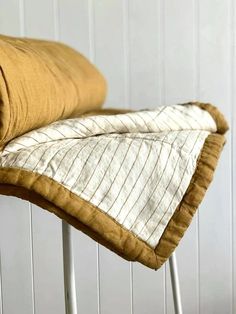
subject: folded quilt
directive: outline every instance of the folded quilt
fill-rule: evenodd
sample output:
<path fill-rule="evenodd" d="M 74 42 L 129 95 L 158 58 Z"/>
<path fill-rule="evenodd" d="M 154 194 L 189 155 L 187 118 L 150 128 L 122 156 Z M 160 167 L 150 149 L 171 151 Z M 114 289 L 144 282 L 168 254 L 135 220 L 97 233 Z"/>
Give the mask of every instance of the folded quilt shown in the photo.
<path fill-rule="evenodd" d="M 228 127 L 223 115 L 211 104 L 188 103 L 181 105 L 159 107 L 155 110 L 129 111 L 103 109 L 80 117 L 58 121 L 24 134 L 8 143 L 0 154 L 0 193 L 26 199 L 52 212 L 89 236 L 127 260 L 138 261 L 151 268 L 158 269 L 175 249 L 187 228 L 211 181 L 216 164 L 225 141 L 224 134 Z"/>

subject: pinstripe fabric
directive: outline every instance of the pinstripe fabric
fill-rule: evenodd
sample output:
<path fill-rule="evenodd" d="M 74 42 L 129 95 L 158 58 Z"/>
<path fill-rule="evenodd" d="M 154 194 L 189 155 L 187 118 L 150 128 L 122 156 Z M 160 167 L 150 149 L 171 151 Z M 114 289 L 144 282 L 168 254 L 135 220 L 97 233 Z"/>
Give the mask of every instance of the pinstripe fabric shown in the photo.
<path fill-rule="evenodd" d="M 90 202 L 108 214 L 125 228 L 154 248 L 157 244 L 164 230 L 185 192 L 195 171 L 197 159 L 208 133 L 216 131 L 216 125 L 209 113 L 193 105 L 177 105 L 173 106 L 160 107 L 156 110 L 150 110 L 114 115 L 102 115 L 58 121 L 48 126 L 28 133 L 11 141 L 5 148 L 0 157 L 0 166 L 5 167 L 23 168 L 52 178 L 80 197 Z"/>

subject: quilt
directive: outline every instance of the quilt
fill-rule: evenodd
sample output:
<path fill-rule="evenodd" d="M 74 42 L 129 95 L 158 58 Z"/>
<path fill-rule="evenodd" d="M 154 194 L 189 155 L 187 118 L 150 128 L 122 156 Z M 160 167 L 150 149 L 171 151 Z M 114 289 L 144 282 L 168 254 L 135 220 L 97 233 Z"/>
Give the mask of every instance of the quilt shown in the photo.
<path fill-rule="evenodd" d="M 129 261 L 137 261 L 153 269 L 158 269 L 173 252 L 189 225 L 212 179 L 215 168 L 225 141 L 224 135 L 228 128 L 226 120 L 217 108 L 209 104 L 193 102 L 189 103 L 136 111 L 101 109 L 74 117 L 60 120 L 25 133 L 11 140 L 0 153 L 0 193 L 20 197 L 38 205 L 63 219 L 95 240 Z"/>

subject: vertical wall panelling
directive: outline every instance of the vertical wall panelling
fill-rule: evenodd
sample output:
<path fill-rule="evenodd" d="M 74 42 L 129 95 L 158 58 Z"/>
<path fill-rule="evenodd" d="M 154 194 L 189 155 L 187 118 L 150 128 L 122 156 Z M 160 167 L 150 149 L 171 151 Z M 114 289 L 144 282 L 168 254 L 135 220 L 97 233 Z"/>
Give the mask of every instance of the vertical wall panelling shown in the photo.
<path fill-rule="evenodd" d="M 155 272 L 154 270 L 149 269 L 145 269 L 145 267 L 139 264 L 134 264 L 133 268 L 134 277 L 133 275 L 134 305 L 134 313 L 137 314 L 149 313 L 151 314 L 160 313 L 160 314 L 164 313 L 164 288 L 163 283 L 164 275 L 163 277 L 164 271 L 164 267 Z"/>
<path fill-rule="evenodd" d="M 124 104 L 127 108 L 131 108 L 130 89 L 130 36 L 130 26 L 129 22 L 130 12 L 130 5 L 128 1 L 124 0 L 123 1 L 123 36 L 124 68 Z M 132 262 L 131 261 L 129 265 L 130 281 L 130 314 L 134 314 L 134 266 Z"/>
<path fill-rule="evenodd" d="M 158 77 L 160 82 L 159 91 L 159 97 L 160 105 L 164 106 L 165 104 L 166 106 L 166 96 L 165 75 L 165 13 L 164 15 L 165 9 L 165 0 L 159 0 L 159 39 L 159 77 Z M 167 278 L 168 264 L 166 263 L 163 267 L 163 304 L 164 314 L 167 314 L 167 304 L 168 306 L 167 299 Z"/>
<path fill-rule="evenodd" d="M 55 215 L 45 211 L 42 209 L 32 204 L 33 237 L 34 266 L 35 298 L 35 313 L 47 313 L 48 310 L 51 313 L 65 314 L 64 297 L 63 274 L 61 234 L 61 222 Z"/>
<path fill-rule="evenodd" d="M 54 30 L 54 40 L 59 41 L 60 39 L 60 30 L 61 32 L 60 23 L 60 13 L 59 4 L 59 0 L 53 0 L 53 14 Z"/>
<path fill-rule="evenodd" d="M 232 313 L 236 313 L 236 230 L 235 232 L 236 226 L 236 205 L 235 196 L 236 176 L 235 165 L 236 151 L 235 146 L 236 148 L 235 131 L 235 126 L 234 129 L 234 134 L 233 143 L 234 145 L 232 157 L 233 157 L 233 163 L 232 163 L 234 167 L 233 172 L 233 177 L 232 184 L 233 182 L 232 191 L 232 195 L 233 199 L 232 206 L 232 219 L 231 223 L 232 233 L 232 299 Z M 234 110 L 234 121 L 236 121 L 236 116 L 235 107 Z"/>
<path fill-rule="evenodd" d="M 129 17 L 129 52 L 130 56 L 129 60 L 130 76 L 130 91 L 129 89 L 131 105 L 133 109 L 154 108 L 159 104 L 160 82 L 159 75 L 160 67 L 159 69 L 160 47 L 159 42 L 162 35 L 160 32 L 160 17 L 159 13 L 160 8 L 159 1 L 155 0 L 150 1 L 148 6 L 145 2 L 138 0 L 139 1 L 130 0 L 129 5 L 130 10 Z"/>
<path fill-rule="evenodd" d="M 235 163 L 236 155 L 236 138 L 235 134 L 236 130 L 235 126 L 236 116 L 235 103 L 236 97 L 235 93 L 236 89 L 236 75 L 235 77 L 236 69 L 236 64 L 235 60 L 236 54 L 235 46 L 236 42 L 236 31 L 235 33 L 236 21 L 235 19 L 236 15 L 236 11 L 235 1 L 231 0 L 230 6 L 231 18 L 230 29 L 231 33 L 230 50 L 231 51 L 230 60 L 231 61 L 230 66 L 231 72 L 230 70 L 231 88 L 231 100 L 230 98 L 231 104 L 231 155 L 231 199 L 232 203 L 231 214 L 231 222 L 232 242 L 231 240 L 232 248 L 231 262 L 232 266 L 232 313 L 236 313 L 236 251 L 236 234 L 235 230 L 236 222 L 236 204 L 235 200 L 236 200 L 235 196 L 236 178 L 236 161 Z"/>
<path fill-rule="evenodd" d="M 3 308 L 3 314 L 9 314 L 17 312 L 18 314 L 33 313 L 32 291 L 31 263 L 29 225 L 29 219 L 28 202 L 17 200 L 12 197 L 1 196 L 1 202 L 0 237 L 1 259 L 1 273 Z"/>
<path fill-rule="evenodd" d="M 125 94 L 124 77 L 125 62 L 124 55 L 124 32 L 123 27 L 124 23 L 123 6 L 123 2 L 118 0 L 114 1 L 104 0 L 106 1 L 91 1 L 93 5 L 93 10 L 90 15 L 92 19 L 93 31 L 94 62 L 103 72 L 108 82 L 108 94 L 106 104 L 107 107 L 125 107 L 128 105 L 125 102 L 126 98 Z M 112 307 L 113 314 L 119 313 L 130 314 L 132 302 L 130 292 L 130 268 L 128 263 L 113 254 L 102 246 L 100 248 L 100 281 L 101 311 L 102 314 L 109 314 Z"/>
<path fill-rule="evenodd" d="M 231 184 L 230 178 L 232 170 L 230 166 L 231 147 L 230 132 L 228 135 L 228 141 L 219 164 L 215 177 L 214 183 L 210 188 L 201 206 L 200 213 L 200 313 L 231 313 L 232 296 L 231 251 Z M 224 1 L 200 0 L 199 22 L 200 32 L 200 58 L 199 62 L 200 72 L 200 97 L 202 101 L 206 101 L 214 103 L 218 106 L 230 121 L 230 44 L 230 1 Z"/>
<path fill-rule="evenodd" d="M 91 1 L 94 5 L 94 14 L 93 12 L 94 20 L 91 22 L 95 25 L 93 30 L 95 54 L 96 56 L 94 61 L 96 64 L 104 74 L 108 83 L 108 93 L 106 101 L 106 107 L 126 107 L 127 105 L 125 97 L 125 89 L 124 80 L 126 61 L 124 57 L 124 50 L 125 48 L 123 27 L 124 23 L 123 6 L 123 1 L 116 0 L 112 1 L 107 0 L 99 1 Z"/>
<path fill-rule="evenodd" d="M 62 260 L 61 227 L 61 223 L 55 215 L 49 213 L 34 205 L 29 204 L 32 206 L 32 218 L 33 254 L 33 261 L 34 271 L 32 274 L 32 278 L 34 278 L 35 310 L 36 313 L 40 313 L 47 312 L 49 308 L 51 313 L 64 313 L 64 296 L 62 266 Z M 24 14 L 25 36 L 48 39 L 53 39 L 57 37 L 57 28 L 55 28 L 54 17 L 54 11 L 53 2 L 24 0 Z M 44 9 L 47 5 L 47 10 Z"/>
<path fill-rule="evenodd" d="M 199 5 L 199 0 L 194 0 L 193 8 L 194 10 L 194 32 L 193 36 L 194 40 L 193 39 L 194 51 L 193 55 L 194 63 L 194 84 L 195 96 L 195 100 L 200 100 L 200 66 L 199 68 L 200 62 L 200 37 L 199 16 L 199 9 L 200 3 Z M 200 314 L 200 248 L 199 250 L 200 242 L 200 215 L 198 210 L 195 217 L 196 223 L 196 240 L 197 254 L 196 259 L 197 271 L 196 269 L 197 275 L 196 281 L 197 287 L 197 292 L 196 305 L 197 313 Z"/>
<path fill-rule="evenodd" d="M 33 295 L 31 269 L 32 269 L 31 256 L 31 238 L 29 226 L 29 218 L 28 203 L 7 197 L 1 197 L 0 239 L 1 255 L 1 268 L 2 298 L 4 301 L 2 309 L 3 313 L 13 313 L 17 310 L 18 313 L 33 313 L 34 306 L 33 303 Z M 23 2 L 11 0 L 12 1 L 0 1 L 0 25 L 1 33 L 18 36 L 22 35 L 24 30 L 24 13 Z"/>
<path fill-rule="evenodd" d="M 159 12 L 160 14 L 160 19 L 159 28 L 160 26 L 159 34 L 160 38 L 159 43 L 159 60 L 160 58 L 159 67 L 159 73 L 160 87 L 159 89 L 160 93 L 159 97 L 161 106 L 162 105 L 166 105 L 166 79 L 165 81 L 166 75 L 166 67 L 165 48 L 166 50 L 165 43 L 166 38 L 165 25 L 165 0 L 160 0 Z M 167 291 L 168 293 L 168 289 L 167 281 L 169 278 L 167 272 L 169 272 L 169 266 L 167 263 L 162 267 L 164 268 L 163 273 L 163 289 L 164 297 L 163 295 L 164 307 L 164 314 L 167 314 L 170 309 L 170 304 L 172 305 L 172 311 L 173 309 L 173 304 L 167 302 L 169 301 Z"/>
<path fill-rule="evenodd" d="M 82 53 L 88 57 L 89 57 L 90 46 L 89 31 L 89 23 L 88 0 L 83 0 L 79 1 L 75 0 L 58 0 L 59 8 L 60 33 L 60 40 L 77 49 Z"/>
<path fill-rule="evenodd" d="M 128 84 L 129 88 L 128 92 L 130 105 L 132 109 L 145 108 L 154 108 L 160 104 L 160 54 L 160 20 L 159 1 L 150 1 L 148 6 L 142 1 L 129 1 L 129 12 L 127 24 L 128 24 L 128 50 L 129 54 L 128 65 Z M 133 267 L 133 284 L 134 314 L 151 313 L 164 313 L 164 303 L 163 299 L 164 293 L 163 279 L 164 267 L 156 272 L 148 269 L 134 262 Z"/>
<path fill-rule="evenodd" d="M 232 313 L 236 313 L 236 229 L 236 204 L 235 197 L 236 177 L 236 161 L 235 163 L 236 155 L 236 142 L 235 131 L 236 111 L 234 106 L 233 109 L 233 124 L 231 124 L 232 131 L 231 129 L 231 131 L 233 135 L 233 143 L 232 141 L 233 147 L 233 152 L 232 157 L 233 161 L 232 164 L 234 168 L 233 167 L 232 194 L 233 201 L 232 204 L 232 222 L 231 220 L 232 228 L 232 279 L 232 294 L 233 298 L 232 303 Z M 234 65 L 234 74 L 235 72 L 235 67 Z"/>
<path fill-rule="evenodd" d="M 93 0 L 89 0 L 88 3 L 88 13 L 89 33 L 89 56 L 92 63 L 95 63 L 96 59 L 95 44 L 95 27 L 94 22 L 95 24 L 94 6 L 94 2 Z M 97 313 L 100 314 L 101 312 L 101 277 L 100 256 L 100 245 L 96 243 L 96 256 L 97 284 Z"/>
<path fill-rule="evenodd" d="M 29 231 L 30 251 L 30 264 L 31 280 L 32 308 L 32 314 L 35 314 L 35 291 L 34 272 L 34 260 L 33 241 L 33 237 L 32 218 L 32 205 L 29 201 L 28 203 L 29 221 Z M 20 34 L 22 37 L 26 36 L 25 31 L 25 1 L 23 0 L 19 0 L 19 5 L 20 25 Z"/>
<path fill-rule="evenodd" d="M 0 251 L 0 314 L 3 314 L 3 293 L 2 289 L 3 291 L 2 284 L 2 271 L 1 256 L 1 249 Z"/>
<path fill-rule="evenodd" d="M 98 271 L 97 266 L 97 246 L 91 239 L 74 229 L 73 232 L 73 241 L 75 265 L 76 288 L 78 309 L 79 313 L 99 313 L 98 309 L 99 299 L 97 273 Z M 88 57 L 90 57 L 89 14 L 88 1 L 79 1 L 71 0 L 69 1 L 59 0 L 59 7 L 60 35 L 60 40 L 72 46 L 80 51 Z"/>
<path fill-rule="evenodd" d="M 175 2 L 168 0 L 151 0 L 147 3 L 140 0 L 97 0 L 0 0 L 0 34 L 53 39 L 57 39 L 74 47 L 91 59 L 104 74 L 108 83 L 108 94 L 105 107 L 140 109 L 178 103 L 198 99 L 216 104 L 231 122 L 231 131 L 212 184 L 199 210 L 177 251 L 179 271 L 184 312 L 194 314 L 236 314 L 236 273 L 235 269 L 236 257 L 236 204 L 234 195 L 236 178 L 235 158 L 236 154 L 235 125 L 236 117 L 235 101 L 236 82 L 235 78 L 236 8 L 234 0 L 219 1 L 209 0 L 182 0 Z M 0 196 L 0 314 L 39 314 L 43 313 L 64 314 L 64 298 L 61 229 L 61 222 L 58 218 L 36 206 L 15 198 Z M 110 314 L 112 308 L 112 314 L 174 314 L 168 263 L 156 272 L 146 268 L 138 263 L 128 263 L 73 228 L 75 268 L 78 308 L 79 314 Z"/>
<path fill-rule="evenodd" d="M 77 230 L 73 229 L 73 241 L 75 264 L 76 288 L 78 309 L 79 313 L 99 313 L 99 303 L 100 301 L 98 287 L 99 289 L 99 276 L 97 248 L 98 248 L 97 244 L 92 240 Z M 60 33 L 60 40 L 72 46 L 80 51 L 89 58 L 91 58 L 93 53 L 91 45 L 91 21 L 89 21 L 90 10 L 89 1 L 85 0 L 81 1 L 71 0 L 59 0 L 59 7 Z"/>
<path fill-rule="evenodd" d="M 33 235 L 33 227 L 32 210 L 32 204 L 28 202 L 29 220 L 29 228 L 30 246 L 30 254 L 31 278 L 32 299 L 32 310 L 33 310 L 32 314 L 35 314 L 35 284 L 34 267 L 34 252 Z"/>
<path fill-rule="evenodd" d="M 123 0 L 123 42 L 124 62 L 123 78 L 124 86 L 124 105 L 128 108 L 132 107 L 131 106 L 130 97 L 130 42 L 129 44 L 130 38 L 130 27 L 129 21 L 130 9 L 130 5 L 129 1 Z"/>
<path fill-rule="evenodd" d="M 15 36 L 20 35 L 20 23 L 19 4 L 19 0 L 10 0 L 8 1 L 0 0 L 0 26 L 1 34 L 6 34 Z"/>
<path fill-rule="evenodd" d="M 92 240 L 77 230 L 74 230 L 73 235 L 73 241 L 75 264 L 75 268 L 76 288 L 77 296 L 78 312 L 82 314 L 82 313 L 86 313 L 90 314 L 95 313 L 99 314 L 99 293 L 98 289 L 97 264 L 97 244 Z"/>
<path fill-rule="evenodd" d="M 195 54 L 195 11 L 194 1 L 183 0 L 179 3 L 167 0 L 164 7 L 164 23 L 162 34 L 164 33 L 164 68 L 165 104 L 172 104 L 181 103 L 195 99 Z M 190 228 L 186 234 L 177 251 L 177 255 L 182 296 L 183 308 L 184 312 L 194 314 L 198 312 L 198 289 L 197 285 L 198 281 L 197 246 L 197 219 L 195 217 Z M 169 268 L 168 264 L 167 271 L 167 305 L 168 303 L 167 313 L 173 313 L 173 302 L 172 291 L 170 283 Z M 181 10 L 183 18 L 179 18 Z"/>
<path fill-rule="evenodd" d="M 39 1 L 35 0 L 29 1 L 31 0 L 24 0 L 24 4 L 25 12 L 24 11 L 25 21 L 24 20 L 26 35 L 28 36 L 45 39 L 54 39 L 54 25 L 53 4 L 53 0 L 47 1 L 49 0 L 43 0 Z"/>

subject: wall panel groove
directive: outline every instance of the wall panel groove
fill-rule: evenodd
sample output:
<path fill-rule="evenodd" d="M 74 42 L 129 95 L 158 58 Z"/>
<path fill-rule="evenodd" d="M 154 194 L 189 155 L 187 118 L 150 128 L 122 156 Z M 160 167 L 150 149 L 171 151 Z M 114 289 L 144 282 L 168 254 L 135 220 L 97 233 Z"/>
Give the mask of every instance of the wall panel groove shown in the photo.
<path fill-rule="evenodd" d="M 30 256 L 31 276 L 32 280 L 31 284 L 32 294 L 32 304 L 33 310 L 32 314 L 35 314 L 35 286 L 34 263 L 34 253 L 33 236 L 33 229 L 32 212 L 32 204 L 30 203 L 27 205 L 29 206 L 28 211 L 29 209 L 29 224 L 30 242 Z"/>
<path fill-rule="evenodd" d="M 129 22 L 130 10 L 129 1 L 127 1 L 123 0 L 123 11 L 122 18 L 123 24 L 122 22 L 123 32 L 124 62 L 124 101 L 123 106 L 127 108 L 131 108 L 132 104 L 131 103 L 131 96 L 132 90 L 131 92 L 130 77 L 130 53 L 129 55 L 130 49 L 130 32 L 129 34 L 130 29 Z M 134 263 L 130 262 L 129 268 L 129 272 L 130 300 L 130 314 L 134 314 L 134 275 L 133 264 Z"/>
<path fill-rule="evenodd" d="M 236 131 L 235 124 L 236 118 L 235 101 L 236 97 L 235 96 L 236 87 L 235 74 L 235 70 L 236 64 L 235 60 L 236 56 L 235 52 L 236 38 L 236 34 L 235 30 L 236 24 L 235 17 L 236 12 L 236 8 L 234 0 L 230 1 L 230 31 L 231 35 L 230 42 L 230 69 L 229 73 L 230 77 L 230 91 L 231 113 L 231 148 L 231 208 L 231 267 L 232 275 L 231 279 L 232 299 L 231 312 L 234 313 L 236 312 L 236 290 L 235 286 L 236 282 L 235 266 L 236 260 L 236 235 L 235 231 L 236 221 L 236 217 L 235 210 L 236 212 L 235 192 L 236 184 L 235 186 L 236 170 L 236 165 L 235 160 L 236 156 L 236 152 L 235 129 Z"/>
<path fill-rule="evenodd" d="M 194 84 L 194 90 L 193 99 L 198 100 L 200 99 L 200 57 L 199 59 L 200 53 L 200 38 L 199 15 L 199 0 L 194 0 L 193 7 L 193 21 L 194 25 L 193 38 L 193 42 L 194 50 L 193 54 L 194 74 L 193 72 L 194 78 L 193 80 Z M 197 212 L 195 222 L 196 220 L 196 248 L 197 252 L 196 261 L 196 300 L 197 298 L 196 307 L 196 314 L 200 314 L 200 294 L 201 296 L 200 289 L 200 217 L 199 212 Z"/>
<path fill-rule="evenodd" d="M 124 41 L 123 39 L 124 45 L 123 43 L 124 59 L 124 104 L 122 104 L 126 107 L 130 107 L 131 106 L 130 99 L 130 92 L 131 94 L 130 87 L 130 55 L 129 42 L 130 38 L 129 29 L 129 1 L 123 0 L 123 26 L 122 24 L 123 30 L 123 35 Z"/>
<path fill-rule="evenodd" d="M 1 263 L 2 298 L 4 301 L 2 305 L 2 312 L 5 314 L 17 312 L 18 314 L 33 313 L 33 308 L 32 282 L 31 271 L 31 247 L 29 223 L 29 218 L 28 203 L 23 201 L 16 200 L 15 198 L 5 197 L 1 196 L 0 221 L 0 241 Z M 9 1 L 0 1 L 0 27 L 1 33 L 16 36 L 22 36 L 24 33 L 24 2 L 19 0 L 11 0 Z"/>
<path fill-rule="evenodd" d="M 54 33 L 54 40 L 59 40 L 60 38 L 60 13 L 59 4 L 58 0 L 53 0 L 53 13 L 54 29 L 53 27 Z"/>
<path fill-rule="evenodd" d="M 2 271 L 1 256 L 1 249 L 0 251 L 0 314 L 3 314 L 3 293 L 2 278 Z"/>
<path fill-rule="evenodd" d="M 32 204 L 28 202 L 28 208 L 29 222 L 29 226 L 28 231 L 29 231 L 30 251 L 30 262 L 31 282 L 31 287 L 32 305 L 32 314 L 35 314 L 35 291 L 34 272 L 34 256 L 33 237 L 33 231 L 32 212 Z M 23 37 L 27 36 L 26 35 L 25 16 L 25 0 L 19 0 L 19 6 L 20 26 L 20 35 Z"/>
<path fill-rule="evenodd" d="M 231 187 L 230 178 L 232 170 L 230 166 L 231 146 L 229 132 L 227 145 L 224 150 L 216 172 L 214 182 L 210 188 L 201 206 L 200 213 L 200 309 L 201 313 L 231 313 L 232 294 L 231 289 L 231 282 L 232 278 L 231 267 L 231 233 L 230 229 L 231 219 Z M 230 122 L 230 64 L 229 60 L 230 50 L 230 35 L 229 28 L 230 18 L 229 11 L 230 1 L 218 2 L 208 0 L 204 1 L 200 0 L 199 18 L 200 36 L 200 100 L 215 103 L 224 113 Z"/>
<path fill-rule="evenodd" d="M 94 8 L 94 4 L 93 0 L 88 0 L 88 10 L 89 16 L 88 14 L 89 28 L 89 54 L 91 62 L 95 63 L 96 61 L 95 35 L 95 21 Z M 96 243 L 96 262 L 97 268 L 96 266 L 97 274 L 97 314 L 101 314 L 101 278 L 100 271 L 101 273 L 100 266 L 100 245 Z"/>

